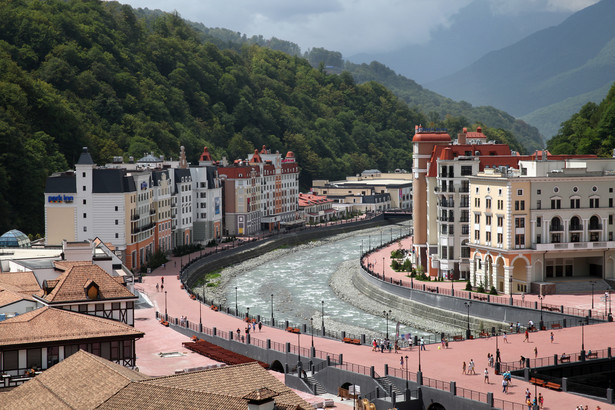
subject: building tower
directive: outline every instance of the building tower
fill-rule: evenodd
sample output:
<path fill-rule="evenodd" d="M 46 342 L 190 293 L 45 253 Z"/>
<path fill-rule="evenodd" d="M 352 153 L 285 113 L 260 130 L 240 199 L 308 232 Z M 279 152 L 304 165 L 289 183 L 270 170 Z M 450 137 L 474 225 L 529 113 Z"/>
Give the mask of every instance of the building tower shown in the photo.
<path fill-rule="evenodd" d="M 415 255 L 415 264 L 423 267 L 424 271 L 427 271 L 428 239 L 428 222 L 427 198 L 428 194 L 427 189 L 426 176 L 428 163 L 433 149 L 436 145 L 446 145 L 451 143 L 451 139 L 446 130 L 425 129 L 418 125 L 415 128 L 415 134 L 412 141 L 413 143 L 413 221 L 414 225 L 413 244 L 413 251 Z M 434 229 L 436 228 L 435 221 L 433 221 Z"/>

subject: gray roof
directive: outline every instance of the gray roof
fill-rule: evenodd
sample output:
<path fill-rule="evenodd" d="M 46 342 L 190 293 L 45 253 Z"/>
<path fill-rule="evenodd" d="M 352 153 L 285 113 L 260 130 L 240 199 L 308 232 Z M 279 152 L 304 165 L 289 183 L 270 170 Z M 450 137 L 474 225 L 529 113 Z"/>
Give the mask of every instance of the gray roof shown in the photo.
<path fill-rule="evenodd" d="M 157 157 L 150 153 L 136 161 L 139 163 L 153 163 L 164 162 L 158 157 Z"/>
<path fill-rule="evenodd" d="M 88 151 L 88 147 L 83 147 L 83 149 L 78 161 L 77 160 L 77 164 L 94 164 L 94 162 L 91 156 Z"/>
<path fill-rule="evenodd" d="M 126 176 L 126 171 L 123 169 L 95 169 L 93 172 L 93 193 L 119 193 L 136 191 L 134 180 L 131 176 Z"/>
<path fill-rule="evenodd" d="M 181 183 L 181 178 L 184 177 L 191 177 L 190 170 L 186 168 L 178 168 L 174 170 L 174 184 Z"/>
<path fill-rule="evenodd" d="M 45 193 L 76 193 L 76 179 L 74 174 L 64 174 L 60 175 L 56 175 L 48 177 L 46 181 Z"/>

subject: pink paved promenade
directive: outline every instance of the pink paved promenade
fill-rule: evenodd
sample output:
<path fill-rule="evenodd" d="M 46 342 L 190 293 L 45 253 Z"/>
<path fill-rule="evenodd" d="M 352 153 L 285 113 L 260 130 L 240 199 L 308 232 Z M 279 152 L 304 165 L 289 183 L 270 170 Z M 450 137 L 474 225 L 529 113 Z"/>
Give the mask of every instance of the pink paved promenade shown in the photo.
<path fill-rule="evenodd" d="M 177 276 L 179 268 L 175 266 L 173 257 L 164 270 L 158 270 L 145 277 L 142 283 L 136 286 L 146 293 L 156 308 L 137 310 L 136 328 L 145 331 L 145 337 L 137 342 L 137 365 L 143 373 L 150 375 L 168 374 L 180 369 L 206 365 L 212 362 L 192 353 L 178 358 L 158 356 L 159 352 L 183 352 L 181 342 L 189 339 L 161 325 L 154 318 L 154 310 L 164 313 L 165 307 L 164 292 L 156 292 L 156 283 L 160 283 L 160 277 L 164 275 L 167 294 L 167 310 L 169 315 L 174 317 L 187 316 L 188 320 L 195 323 L 199 321 L 199 302 L 190 299 L 186 291 L 181 289 Z M 487 352 L 495 353 L 495 338 L 488 338 L 458 342 L 451 342 L 448 349 L 439 350 L 436 345 L 428 345 L 426 351 L 421 352 L 421 365 L 424 377 L 441 380 L 445 382 L 456 381 L 458 387 L 483 392 L 493 392 L 495 398 L 523 404 L 525 388 L 529 387 L 533 396 L 534 386 L 515 379 L 508 394 L 501 393 L 501 377 L 493 375 L 493 369 L 489 368 L 490 384 L 484 384 L 482 373 L 487 365 Z M 523 342 L 523 335 L 509 335 L 507 345 L 499 337 L 499 346 L 503 362 L 518 360 L 521 355 L 534 359 L 534 346 L 538 351 L 538 357 L 551 357 L 555 354 L 580 352 L 581 346 L 581 327 L 554 330 L 555 342 L 550 344 L 549 331 L 530 333 L 530 343 Z M 383 376 L 385 362 L 392 368 L 400 369 L 400 354 L 372 352 L 371 347 L 344 344 L 336 340 L 314 337 L 314 344 L 316 349 L 335 354 L 343 353 L 345 362 L 375 367 L 377 373 Z M 545 397 L 545 409 L 573 409 L 578 405 L 588 405 L 591 410 L 600 405 L 602 409 L 609 407 L 604 403 L 561 392 L 557 392 L 539 387 L 538 391 Z M 610 340 L 615 339 L 615 328 L 612 322 L 598 325 L 585 326 L 585 349 L 594 351 L 607 348 Z M 203 325 L 226 331 L 244 327 L 241 320 L 202 306 Z M 298 336 L 279 329 L 264 327 L 261 332 L 257 331 L 251 335 L 260 340 L 270 339 L 279 343 L 289 342 L 296 345 Z M 556 296 L 558 303 L 579 306 L 588 303 L 589 294 L 572 298 Z M 418 351 L 416 347 L 411 350 L 405 350 L 400 353 L 409 356 L 409 371 L 416 372 L 418 368 Z M 461 371 L 462 362 L 471 359 L 476 363 L 477 375 L 463 375 Z M 299 335 L 302 348 L 310 346 L 312 337 L 308 334 Z M 379 260 L 382 269 L 382 256 L 377 255 L 375 263 Z M 382 254 L 386 259 L 390 251 L 381 250 Z M 385 275 L 394 273 L 385 266 Z M 465 286 L 462 282 L 454 286 Z M 446 281 L 442 286 L 451 285 Z"/>

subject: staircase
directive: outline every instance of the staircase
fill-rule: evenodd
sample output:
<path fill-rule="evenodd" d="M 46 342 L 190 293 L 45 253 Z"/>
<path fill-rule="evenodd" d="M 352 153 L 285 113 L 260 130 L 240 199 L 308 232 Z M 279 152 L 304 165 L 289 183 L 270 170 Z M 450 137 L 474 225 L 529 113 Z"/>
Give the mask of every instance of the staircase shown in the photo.
<path fill-rule="evenodd" d="M 598 278 L 597 279 L 590 277 L 584 277 L 583 279 L 575 280 L 555 280 L 552 282 L 556 283 L 556 293 L 559 294 L 584 293 L 592 293 L 592 287 L 591 282 L 594 282 L 593 291 L 595 295 L 605 294 L 603 292 L 613 289 L 605 280 Z"/>
<path fill-rule="evenodd" d="M 386 396 L 392 395 L 391 394 L 391 392 L 399 397 L 399 395 L 403 395 L 403 391 L 397 388 L 395 384 L 391 382 L 388 376 L 385 377 L 375 378 L 376 381 L 381 387 L 385 392 Z"/>
<path fill-rule="evenodd" d="M 307 382 L 311 387 L 314 386 L 316 387 L 315 394 L 319 395 L 327 393 L 327 392 L 317 380 L 312 376 L 308 376 L 306 380 Z"/>

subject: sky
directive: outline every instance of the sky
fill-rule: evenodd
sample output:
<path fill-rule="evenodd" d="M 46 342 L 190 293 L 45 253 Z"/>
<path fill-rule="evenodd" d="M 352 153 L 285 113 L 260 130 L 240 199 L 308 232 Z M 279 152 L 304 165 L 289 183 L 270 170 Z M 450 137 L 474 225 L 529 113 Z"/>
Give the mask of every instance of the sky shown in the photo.
<path fill-rule="evenodd" d="M 176 0 L 172 2 L 165 0 L 119 0 L 136 8 L 158 9 L 169 12 L 176 11 L 184 18 L 211 27 L 225 28 L 248 35 L 262 35 L 266 38 L 272 37 L 297 43 L 303 52 L 314 47 L 322 47 L 329 50 L 342 52 L 345 57 L 360 53 L 372 53 L 396 50 L 410 44 L 423 44 L 428 42 L 432 31 L 442 26 L 446 27 L 451 17 L 461 8 L 469 4 L 472 0 L 257 0 Z M 564 10 L 577 11 L 597 2 L 599 0 L 481 0 L 488 3 L 494 13 L 513 14 L 529 9 L 542 10 Z"/>

